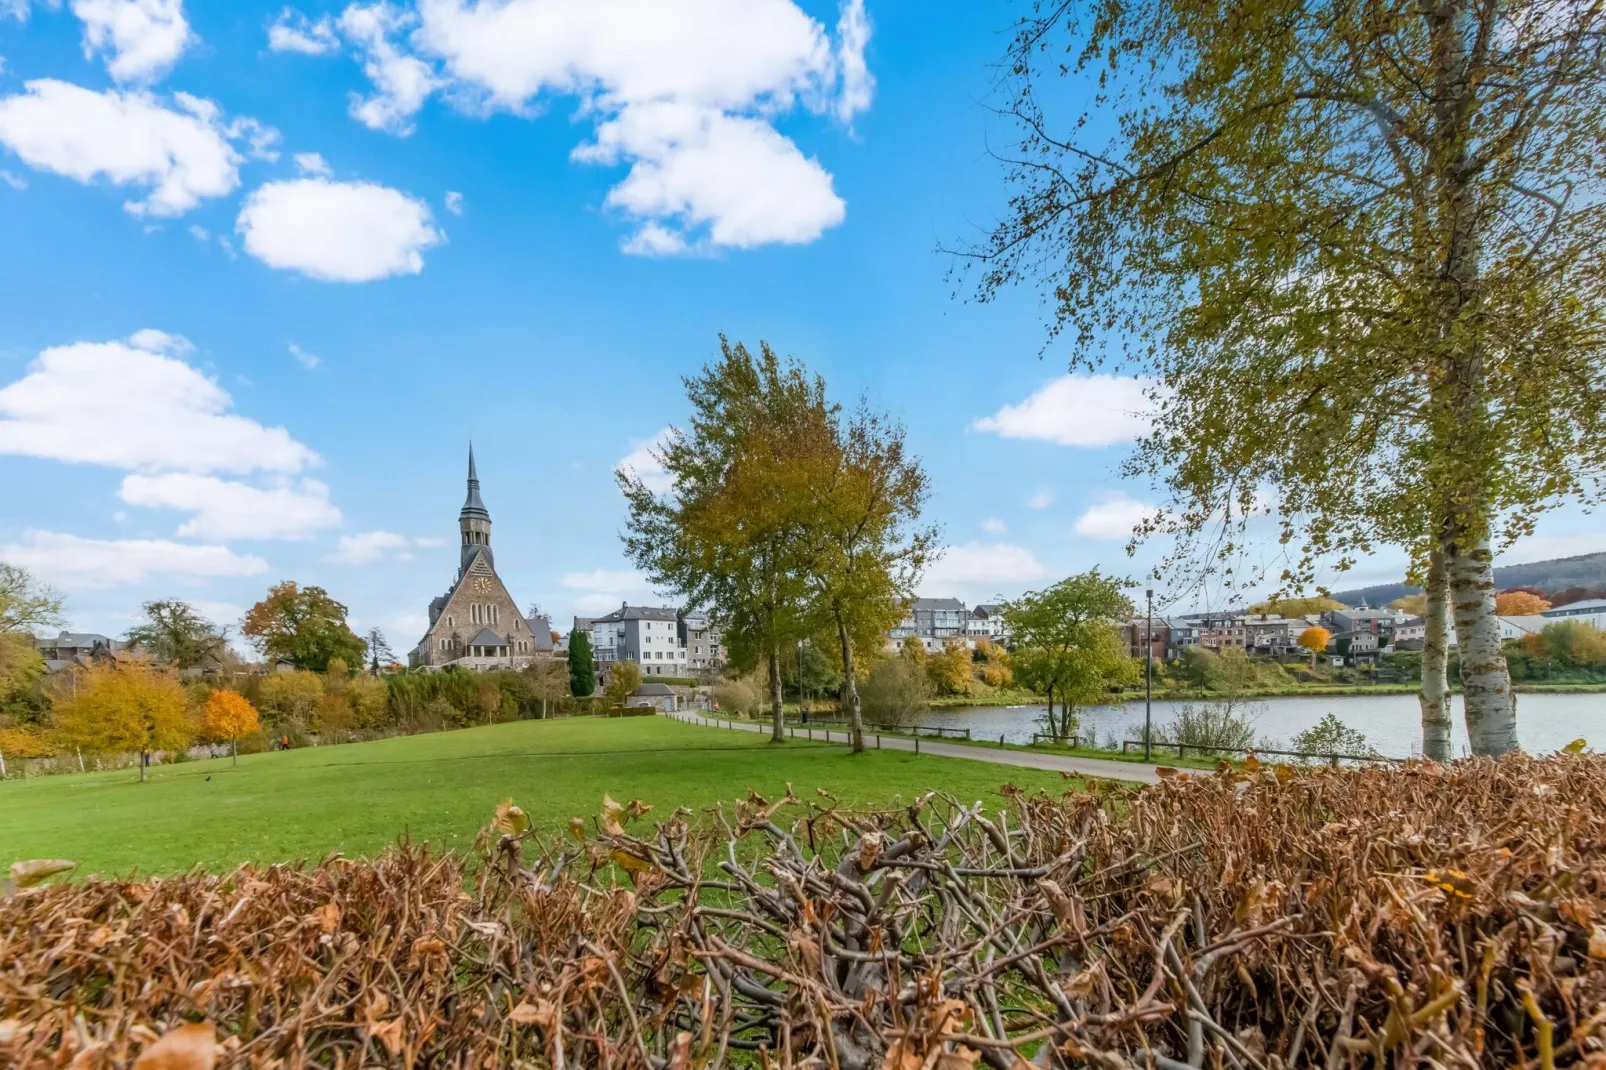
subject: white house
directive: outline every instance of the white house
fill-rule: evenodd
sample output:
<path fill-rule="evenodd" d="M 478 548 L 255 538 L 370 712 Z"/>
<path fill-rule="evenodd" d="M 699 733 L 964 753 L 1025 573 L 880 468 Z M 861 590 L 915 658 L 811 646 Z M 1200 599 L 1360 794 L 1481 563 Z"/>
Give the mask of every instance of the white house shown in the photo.
<path fill-rule="evenodd" d="M 1543 611 L 1542 615 L 1548 623 L 1571 620 L 1579 620 L 1601 630 L 1606 630 L 1606 599 L 1587 599 Z"/>

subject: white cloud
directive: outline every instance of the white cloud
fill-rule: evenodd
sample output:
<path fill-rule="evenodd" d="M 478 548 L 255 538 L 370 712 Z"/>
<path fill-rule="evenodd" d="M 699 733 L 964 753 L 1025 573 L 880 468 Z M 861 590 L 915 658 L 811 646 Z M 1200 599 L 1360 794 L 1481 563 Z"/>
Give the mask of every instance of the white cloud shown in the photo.
<path fill-rule="evenodd" d="M 1029 583 L 1045 577 L 1047 571 L 1030 550 L 1013 544 L 973 542 L 946 548 L 940 558 L 928 569 L 922 588 L 929 591 L 937 591 L 952 587 L 970 587 L 994 585 L 1007 586 Z"/>
<path fill-rule="evenodd" d="M 548 96 L 577 96 L 584 116 L 596 122 L 595 138 L 575 151 L 575 160 L 630 168 L 607 202 L 637 224 L 625 251 L 653 255 L 812 240 L 844 219 L 845 209 L 826 170 L 775 129 L 776 120 L 799 106 L 846 122 L 869 105 L 875 84 L 864 58 L 871 31 L 862 0 L 844 0 L 834 35 L 791 0 L 418 0 L 411 6 L 354 3 L 340 16 L 338 31 L 360 54 L 373 91 L 352 101 L 353 115 L 371 127 L 407 134 L 424 103 L 436 92 L 462 111 L 481 115 L 500 110 L 526 116 L 539 114 Z M 302 19 L 287 10 L 280 23 Z"/>
<path fill-rule="evenodd" d="M 28 184 L 26 180 L 7 170 L 0 169 L 0 180 L 13 189 L 20 191 L 28 188 Z"/>
<path fill-rule="evenodd" d="M 455 191 L 447 191 L 444 196 L 444 206 L 449 213 L 458 216 L 463 215 L 464 207 L 463 193 Z"/>
<path fill-rule="evenodd" d="M 353 92 L 350 109 L 352 116 L 371 128 L 404 135 L 412 133 L 412 118 L 430 95 L 440 84 L 430 64 L 404 51 L 390 40 L 392 36 L 415 25 L 417 17 L 382 1 L 366 6 L 354 3 L 346 8 L 339 20 L 340 29 L 364 54 L 364 73 L 374 85 L 375 93 L 367 98 Z"/>
<path fill-rule="evenodd" d="M 410 548 L 414 545 L 414 541 L 405 536 L 387 531 L 374 531 L 352 535 L 345 535 L 339 539 L 337 552 L 325 559 L 331 562 L 354 566 L 364 566 L 387 560 L 407 561 L 412 559 Z"/>
<path fill-rule="evenodd" d="M 268 27 L 269 48 L 274 52 L 293 52 L 310 55 L 324 55 L 339 50 L 340 42 L 331 18 L 325 15 L 315 21 L 287 6 Z"/>
<path fill-rule="evenodd" d="M 102 52 L 109 53 L 108 71 L 119 82 L 151 80 L 165 73 L 194 38 L 182 11 L 182 0 L 72 0 L 71 10 L 84 24 L 84 51 L 86 58 Z"/>
<path fill-rule="evenodd" d="M 304 349 L 297 344 L 292 342 L 288 346 L 288 350 L 297 362 L 304 368 L 308 370 L 316 370 L 323 362 L 319 356 Z"/>
<path fill-rule="evenodd" d="M 193 600 L 188 603 L 203 616 L 214 623 L 235 630 L 246 612 L 246 608 L 230 602 L 206 600 Z"/>
<path fill-rule="evenodd" d="M 101 540 L 43 531 L 27 531 L 21 542 L 0 546 L 0 558 L 27 569 L 45 581 L 71 591 L 141 583 L 156 574 L 184 579 L 253 576 L 267 571 L 267 561 L 255 555 L 238 555 L 222 545 L 182 544 L 163 539 Z"/>
<path fill-rule="evenodd" d="M 105 465 L 124 469 L 243 473 L 257 471 L 294 472 L 319 460 L 314 452 L 298 442 L 282 427 L 270 428 L 228 411 L 233 400 L 217 383 L 177 357 L 191 348 L 183 338 L 147 329 L 125 342 L 82 342 L 45 349 L 21 378 L 0 389 L 0 453 Z"/>
<path fill-rule="evenodd" d="M 293 159 L 299 170 L 304 174 L 316 176 L 327 176 L 331 174 L 331 169 L 327 162 L 319 153 L 313 152 L 295 153 Z"/>
<path fill-rule="evenodd" d="M 29 11 L 29 0 L 0 0 L 0 16 L 10 16 L 21 22 L 26 22 Z"/>
<path fill-rule="evenodd" d="M 1036 510 L 1042 510 L 1047 508 L 1054 502 L 1054 495 L 1051 489 L 1043 488 L 1031 496 L 1026 502 L 1027 507 Z"/>
<path fill-rule="evenodd" d="M 567 589 L 592 591 L 614 595 L 645 590 L 647 586 L 645 575 L 635 571 L 624 569 L 617 570 L 598 569 L 587 572 L 572 572 L 564 574 L 559 582 Z"/>
<path fill-rule="evenodd" d="M 192 224 L 187 229 L 188 233 L 197 240 L 203 242 L 208 242 L 211 236 L 209 232 L 203 227 L 197 224 Z"/>
<path fill-rule="evenodd" d="M 318 530 L 339 525 L 342 514 L 329 500 L 329 488 L 318 480 L 307 479 L 261 488 L 200 474 L 172 472 L 153 476 L 136 474 L 125 477 L 118 494 L 129 505 L 176 510 L 195 514 L 176 530 L 179 536 L 224 539 L 307 539 Z"/>
<path fill-rule="evenodd" d="M 992 415 L 974 421 L 973 430 L 995 433 L 1006 438 L 1043 440 L 1067 446 L 1098 447 L 1133 441 L 1149 430 L 1151 404 L 1144 393 L 1149 381 L 1103 374 L 1067 374 L 1048 383 L 1018 405 L 1005 405 Z"/>
<path fill-rule="evenodd" d="M 431 537 L 417 537 L 412 540 L 414 546 L 421 548 L 435 548 L 442 547 L 448 544 L 448 540 L 443 538 Z"/>
<path fill-rule="evenodd" d="M 673 430 L 666 426 L 650 439 L 634 441 L 632 450 L 615 465 L 616 470 L 634 475 L 656 494 L 664 493 L 673 488 L 673 481 L 668 472 L 652 453 L 656 450 L 661 449 Z"/>
<path fill-rule="evenodd" d="M 981 527 L 983 531 L 989 534 L 1002 534 L 1007 531 L 1007 527 L 1005 523 L 1002 519 L 995 517 L 988 517 L 982 521 Z"/>
<path fill-rule="evenodd" d="M 69 177 L 86 184 L 98 179 L 149 190 L 143 199 L 128 201 L 124 207 L 134 215 L 177 216 L 193 208 L 203 199 L 224 196 L 236 189 L 242 156 L 231 142 L 245 138 L 254 154 L 266 155 L 277 133 L 248 119 L 225 124 L 216 104 L 183 93 L 175 94 L 176 108 L 166 106 L 146 91 L 94 91 L 49 78 L 26 82 L 26 93 L 0 98 L 0 142 L 34 168 Z"/>
<path fill-rule="evenodd" d="M 404 614 L 391 618 L 391 628 L 400 635 L 423 635 L 428 629 L 429 623 L 427 615 L 419 614 Z"/>
<path fill-rule="evenodd" d="M 372 183 L 337 182 L 319 177 L 267 183 L 249 196 L 236 222 L 247 251 L 273 268 L 295 270 L 321 281 L 364 282 L 395 275 L 418 274 L 423 268 L 422 251 L 444 240 L 444 235 L 434 227 L 427 205 L 394 189 Z"/>
<path fill-rule="evenodd" d="M 625 179 L 609 192 L 606 203 L 645 223 L 626 246 L 628 252 L 660 255 L 679 251 L 686 246 L 684 235 L 704 231 L 713 247 L 748 248 L 768 243 L 809 243 L 845 218 L 845 204 L 834 192 L 830 175 L 765 121 L 672 102 L 654 102 L 626 107 L 617 117 L 599 125 L 595 140 L 574 150 L 574 159 L 614 165 L 634 160 Z M 679 229 L 672 230 L 659 220 L 670 222 Z"/>
<path fill-rule="evenodd" d="M 1073 529 L 1076 534 L 1087 538 L 1103 540 L 1124 540 L 1131 537 L 1135 526 L 1156 512 L 1154 505 L 1128 498 L 1124 493 L 1117 492 L 1107 496 L 1087 509 L 1075 522 Z"/>

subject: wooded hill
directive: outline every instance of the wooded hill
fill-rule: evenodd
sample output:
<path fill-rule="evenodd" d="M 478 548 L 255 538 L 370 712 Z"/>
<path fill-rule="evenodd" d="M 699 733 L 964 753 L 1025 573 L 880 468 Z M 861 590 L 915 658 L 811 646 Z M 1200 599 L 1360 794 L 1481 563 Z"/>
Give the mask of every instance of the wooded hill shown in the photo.
<path fill-rule="evenodd" d="M 1497 567 L 1494 571 L 1495 585 L 1501 590 L 1517 587 L 1530 587 L 1552 592 L 1574 587 L 1593 588 L 1606 587 L 1606 551 L 1571 557 Z M 1347 605 L 1358 605 L 1364 600 L 1368 606 L 1382 606 L 1407 595 L 1423 593 L 1421 587 L 1399 583 L 1372 586 L 1333 593 L 1331 597 Z"/>

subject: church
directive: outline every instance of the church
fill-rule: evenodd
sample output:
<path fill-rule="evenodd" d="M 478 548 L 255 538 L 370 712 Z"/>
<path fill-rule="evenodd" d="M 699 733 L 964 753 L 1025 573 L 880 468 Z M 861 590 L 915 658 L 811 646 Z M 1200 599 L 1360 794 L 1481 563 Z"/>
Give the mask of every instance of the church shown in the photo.
<path fill-rule="evenodd" d="M 542 617 L 525 618 L 496 571 L 491 544 L 491 519 L 481 497 L 472 445 L 468 457 L 467 495 L 459 516 L 461 542 L 459 571 L 449 591 L 429 603 L 429 629 L 408 657 L 412 665 L 435 669 L 451 666 L 480 671 L 495 669 L 522 669 L 538 657 L 550 657 L 554 646 L 548 620 Z"/>

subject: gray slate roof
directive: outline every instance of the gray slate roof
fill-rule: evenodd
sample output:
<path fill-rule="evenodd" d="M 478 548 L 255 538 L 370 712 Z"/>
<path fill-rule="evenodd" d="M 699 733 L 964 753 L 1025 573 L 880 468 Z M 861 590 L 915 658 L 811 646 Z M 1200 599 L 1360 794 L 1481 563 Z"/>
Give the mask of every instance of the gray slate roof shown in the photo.
<path fill-rule="evenodd" d="M 482 628 L 467 644 L 471 646 L 504 646 L 508 645 L 507 639 L 498 635 L 489 628 Z"/>
<path fill-rule="evenodd" d="M 915 600 L 914 609 L 919 610 L 956 610 L 963 611 L 965 607 L 962 601 L 956 598 L 926 598 L 922 597 Z"/>
<path fill-rule="evenodd" d="M 1551 617 L 1581 614 L 1585 612 L 1597 612 L 1606 611 L 1606 599 L 1586 599 L 1577 602 L 1573 602 L 1544 611 L 1543 615 Z"/>
<path fill-rule="evenodd" d="M 675 694 L 674 690 L 668 685 L 654 682 L 641 684 L 631 693 L 631 697 L 656 697 L 671 696 Z"/>
<path fill-rule="evenodd" d="M 675 608 L 661 607 L 631 606 L 627 602 L 617 611 L 593 619 L 593 623 L 617 623 L 633 620 L 658 620 L 675 621 L 679 615 Z"/>

